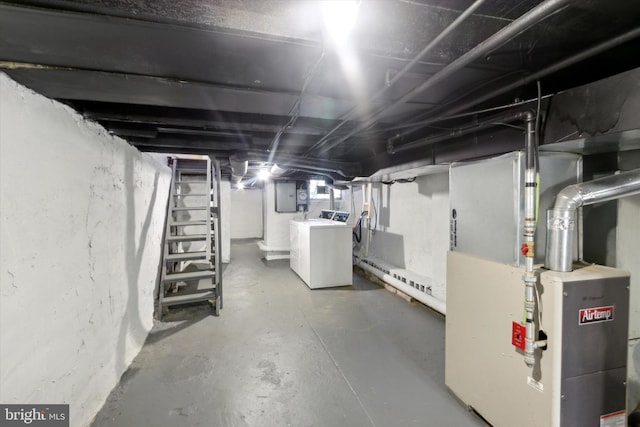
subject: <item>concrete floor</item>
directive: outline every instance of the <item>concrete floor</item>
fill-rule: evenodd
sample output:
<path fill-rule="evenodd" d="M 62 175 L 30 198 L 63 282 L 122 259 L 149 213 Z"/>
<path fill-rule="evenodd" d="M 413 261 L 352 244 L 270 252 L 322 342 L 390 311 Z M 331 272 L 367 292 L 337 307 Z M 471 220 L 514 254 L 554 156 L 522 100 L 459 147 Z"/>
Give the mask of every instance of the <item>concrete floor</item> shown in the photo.
<path fill-rule="evenodd" d="M 485 425 L 478 417 L 470 413 L 448 393 L 444 384 L 444 318 L 420 305 L 412 304 L 354 274 L 354 287 L 311 291 L 289 268 L 287 260 L 265 262 L 261 259 L 255 241 L 240 240 L 232 244 L 232 260 L 224 272 L 225 298 L 221 318 L 212 317 L 209 307 L 188 307 L 174 310 L 155 326 L 142 350 L 95 419 L 92 427 L 237 426 L 367 426 L 388 427 L 417 426 L 460 427 Z"/>

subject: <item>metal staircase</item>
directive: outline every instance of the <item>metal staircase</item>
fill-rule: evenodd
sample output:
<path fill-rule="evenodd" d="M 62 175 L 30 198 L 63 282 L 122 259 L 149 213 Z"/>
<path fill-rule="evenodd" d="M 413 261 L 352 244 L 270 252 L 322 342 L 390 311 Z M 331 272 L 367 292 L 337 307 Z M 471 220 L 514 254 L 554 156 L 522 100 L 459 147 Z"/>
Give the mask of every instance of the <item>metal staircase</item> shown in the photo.
<path fill-rule="evenodd" d="M 214 308 L 214 313 L 217 317 L 222 306 L 222 282 L 219 253 L 220 241 L 220 171 L 219 162 L 209 159 L 186 159 L 173 157 L 172 162 L 172 178 L 167 213 L 161 276 L 158 303 L 158 311 L 160 318 L 170 306 L 210 300 Z"/>

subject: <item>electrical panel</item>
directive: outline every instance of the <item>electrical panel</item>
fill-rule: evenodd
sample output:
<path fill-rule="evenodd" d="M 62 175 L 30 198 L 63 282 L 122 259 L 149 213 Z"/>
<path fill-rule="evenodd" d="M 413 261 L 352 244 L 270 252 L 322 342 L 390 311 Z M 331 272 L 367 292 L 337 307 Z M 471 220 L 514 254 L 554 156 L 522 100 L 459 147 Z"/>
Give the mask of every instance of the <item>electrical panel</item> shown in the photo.
<path fill-rule="evenodd" d="M 309 201 L 309 195 L 306 181 L 283 181 L 275 181 L 275 195 L 276 199 L 275 210 L 280 213 L 292 213 L 300 211 L 308 211 Z"/>
<path fill-rule="evenodd" d="M 297 211 L 296 181 L 275 181 L 275 195 L 276 199 L 275 208 L 276 212 L 283 213 L 292 213 Z"/>

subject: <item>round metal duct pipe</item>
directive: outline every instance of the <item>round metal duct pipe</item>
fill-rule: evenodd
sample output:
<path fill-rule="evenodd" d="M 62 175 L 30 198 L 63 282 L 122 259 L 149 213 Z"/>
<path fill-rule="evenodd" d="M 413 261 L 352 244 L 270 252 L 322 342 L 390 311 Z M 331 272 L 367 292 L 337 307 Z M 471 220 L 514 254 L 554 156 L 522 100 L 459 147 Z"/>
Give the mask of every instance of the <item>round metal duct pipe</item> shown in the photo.
<path fill-rule="evenodd" d="M 554 271 L 568 272 L 572 270 L 573 256 L 572 252 L 573 244 L 573 237 L 576 227 L 576 212 L 579 207 L 612 200 L 640 193 L 640 169 L 630 171 L 583 183 L 568 186 L 557 195 L 554 206 L 547 214 L 547 233 L 545 267 Z"/>
<path fill-rule="evenodd" d="M 232 176 L 232 181 L 239 182 L 247 174 L 248 170 L 248 160 L 240 160 L 232 156 L 229 159 L 230 164 L 232 173 L 231 178 Z"/>

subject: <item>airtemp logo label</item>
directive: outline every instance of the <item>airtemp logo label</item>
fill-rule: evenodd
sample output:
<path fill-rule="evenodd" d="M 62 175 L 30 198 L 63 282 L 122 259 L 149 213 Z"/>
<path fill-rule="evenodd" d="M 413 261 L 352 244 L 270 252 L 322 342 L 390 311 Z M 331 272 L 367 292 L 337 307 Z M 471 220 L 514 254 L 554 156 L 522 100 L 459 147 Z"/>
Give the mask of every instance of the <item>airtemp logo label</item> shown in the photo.
<path fill-rule="evenodd" d="M 614 306 L 604 306 L 602 307 L 585 308 L 579 310 L 579 325 L 583 325 L 614 320 Z"/>

